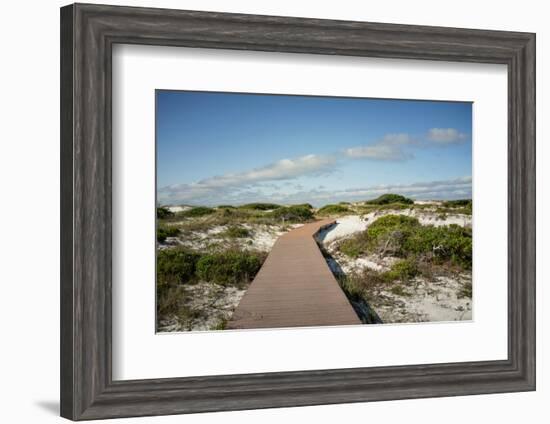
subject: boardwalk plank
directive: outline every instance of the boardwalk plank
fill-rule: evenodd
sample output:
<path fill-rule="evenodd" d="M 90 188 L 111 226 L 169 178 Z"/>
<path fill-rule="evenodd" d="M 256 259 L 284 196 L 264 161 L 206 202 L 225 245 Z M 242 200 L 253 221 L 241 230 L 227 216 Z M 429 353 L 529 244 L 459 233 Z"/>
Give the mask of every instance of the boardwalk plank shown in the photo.
<path fill-rule="evenodd" d="M 240 302 L 227 326 L 230 329 L 267 328 L 359 324 L 360 321 L 327 265 L 314 239 L 314 235 L 322 228 L 333 224 L 335 220 L 324 220 L 308 224 L 284 234 L 276 241 L 271 252 Z"/>

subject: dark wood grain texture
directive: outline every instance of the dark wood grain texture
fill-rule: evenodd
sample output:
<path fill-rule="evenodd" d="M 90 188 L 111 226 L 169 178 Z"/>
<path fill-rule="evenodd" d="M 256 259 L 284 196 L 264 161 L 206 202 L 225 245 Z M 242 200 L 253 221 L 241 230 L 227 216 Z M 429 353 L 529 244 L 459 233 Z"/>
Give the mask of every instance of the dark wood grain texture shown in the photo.
<path fill-rule="evenodd" d="M 534 390 L 535 386 L 535 35 L 528 33 L 491 31 L 308 19 L 78 4 L 61 8 L 61 415 L 74 420 L 261 408 Z M 120 43 L 360 56 L 507 64 L 509 80 L 509 181 L 508 285 L 509 289 L 509 356 L 507 360 L 494 361 L 364 368 L 129 381 L 111 381 L 111 358 L 111 52 L 114 43 Z"/>

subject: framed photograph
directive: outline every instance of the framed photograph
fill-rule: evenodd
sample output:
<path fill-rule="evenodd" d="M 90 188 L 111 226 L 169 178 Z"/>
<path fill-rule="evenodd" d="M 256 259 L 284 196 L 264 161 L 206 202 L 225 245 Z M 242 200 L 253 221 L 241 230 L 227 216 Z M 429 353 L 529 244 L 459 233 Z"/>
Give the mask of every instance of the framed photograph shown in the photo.
<path fill-rule="evenodd" d="M 78 420 L 535 390 L 535 34 L 526 33 L 79 4 L 61 8 L 61 415 Z"/>

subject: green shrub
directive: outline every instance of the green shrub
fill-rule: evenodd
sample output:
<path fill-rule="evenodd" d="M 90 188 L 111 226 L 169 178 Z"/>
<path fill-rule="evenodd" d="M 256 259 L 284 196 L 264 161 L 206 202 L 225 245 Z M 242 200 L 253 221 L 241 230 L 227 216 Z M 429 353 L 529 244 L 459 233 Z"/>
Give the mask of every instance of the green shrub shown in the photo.
<path fill-rule="evenodd" d="M 397 262 L 392 266 L 390 270 L 383 273 L 381 277 L 387 281 L 399 280 L 404 282 L 408 281 L 416 276 L 420 273 L 415 259 L 411 257 Z"/>
<path fill-rule="evenodd" d="M 258 203 L 252 203 L 246 204 L 239 206 L 239 208 L 244 209 L 258 210 L 263 211 L 276 209 L 281 207 L 280 205 L 272 203 L 262 203 L 256 202 Z"/>
<path fill-rule="evenodd" d="M 309 209 L 313 209 L 315 207 L 309 203 L 302 203 L 304 204 L 299 204 L 293 205 L 291 206 L 301 207 Z"/>
<path fill-rule="evenodd" d="M 437 208 L 437 212 L 441 214 L 459 214 L 472 215 L 472 199 L 459 199 L 455 200 L 444 201 L 441 206 Z"/>
<path fill-rule="evenodd" d="M 340 242 L 339 246 L 339 250 L 348 256 L 355 258 L 366 253 L 392 254 L 398 256 L 404 256 L 403 245 L 403 241 L 413 232 L 414 228 L 421 226 L 417 219 L 401 215 L 386 215 L 373 222 L 366 230 Z"/>
<path fill-rule="evenodd" d="M 416 234 L 408 240 L 407 248 L 412 252 L 430 254 L 439 262 L 448 261 L 464 267 L 470 269 L 472 265 L 472 232 L 471 228 L 465 228 L 455 224 L 447 226 L 437 227 L 429 226 L 423 227 L 423 231 Z"/>
<path fill-rule="evenodd" d="M 404 258 L 411 256 L 422 256 L 440 263 L 448 261 L 466 268 L 471 268 L 472 258 L 472 232 L 470 228 L 465 228 L 454 224 L 447 226 L 436 227 L 431 225 L 423 226 L 414 218 L 401 215 L 386 215 L 373 222 L 365 231 L 358 234 L 341 242 L 338 247 L 342 253 L 354 258 L 367 253 L 377 253 L 383 255 L 389 254 Z"/>
<path fill-rule="evenodd" d="M 252 210 L 234 208 L 233 206 L 229 208 L 218 208 L 216 215 L 212 217 L 216 225 L 225 225 L 229 223 L 233 223 L 239 221 L 248 221 L 256 212 Z"/>
<path fill-rule="evenodd" d="M 393 194 L 384 194 L 375 199 L 369 200 L 364 203 L 369 204 L 382 205 L 394 203 L 413 204 L 414 202 L 413 200 L 405 197 L 401 195 Z"/>
<path fill-rule="evenodd" d="M 219 322 L 211 327 L 210 330 L 216 331 L 217 330 L 225 330 L 227 326 L 228 321 L 226 318 L 222 318 Z"/>
<path fill-rule="evenodd" d="M 330 204 L 324 206 L 317 211 L 317 214 L 322 216 L 331 215 L 335 215 L 340 214 L 347 213 L 351 212 L 349 208 L 343 205 L 339 204 Z"/>
<path fill-rule="evenodd" d="M 361 232 L 355 236 L 341 241 L 338 246 L 339 251 L 348 256 L 352 258 L 356 258 L 365 253 L 367 253 L 368 247 L 368 240 L 366 232 Z"/>
<path fill-rule="evenodd" d="M 470 199 L 457 199 L 459 200 L 454 200 L 444 201 L 441 206 L 448 207 L 461 207 L 470 206 L 471 209 L 472 204 L 472 200 Z"/>
<path fill-rule="evenodd" d="M 229 227 L 222 233 L 223 236 L 231 238 L 245 238 L 250 236 L 251 235 L 250 231 L 246 228 L 239 226 L 234 225 Z"/>
<path fill-rule="evenodd" d="M 157 240 L 160 244 L 161 243 L 165 241 L 167 237 L 174 237 L 180 234 L 180 230 L 178 228 L 174 227 L 170 227 L 158 226 L 157 229 Z"/>
<path fill-rule="evenodd" d="M 471 281 L 463 284 L 458 293 L 457 292 L 457 297 L 460 298 L 472 298 L 472 283 Z"/>
<path fill-rule="evenodd" d="M 231 205 L 219 205 L 218 204 L 217 209 L 235 209 L 235 206 Z"/>
<path fill-rule="evenodd" d="M 402 285 L 401 285 L 398 284 L 391 287 L 390 292 L 395 295 L 403 297 L 408 295 L 408 293 L 407 293 Z"/>
<path fill-rule="evenodd" d="M 456 264 L 470 268 L 472 259 L 472 233 L 470 228 L 465 228 L 455 224 L 437 227 L 429 225 L 425 226 L 420 225 L 417 219 L 403 216 L 387 215 L 374 222 L 367 230 L 369 241 L 369 246 L 378 250 L 391 251 L 397 256 L 420 255 L 427 255 L 441 262 L 449 260 Z"/>
<path fill-rule="evenodd" d="M 179 212 L 178 215 L 182 217 L 199 217 L 209 215 L 214 213 L 215 209 L 207 207 L 200 206 L 198 207 L 194 207 L 185 211 Z"/>
<path fill-rule="evenodd" d="M 379 218 L 370 225 L 367 230 L 370 237 L 375 238 L 392 231 L 410 231 L 420 226 L 418 219 L 403 215 L 386 215 Z"/>
<path fill-rule="evenodd" d="M 158 219 L 163 219 L 168 218 L 174 216 L 174 213 L 169 210 L 168 208 L 164 207 L 157 207 L 156 212 L 156 214 Z"/>
<path fill-rule="evenodd" d="M 339 275 L 338 281 L 342 289 L 348 298 L 355 301 L 365 298 L 365 288 L 362 281 L 354 274 L 352 275 Z"/>
<path fill-rule="evenodd" d="M 157 281 L 157 291 L 156 304 L 158 317 L 165 317 L 173 315 L 177 315 L 179 319 L 180 314 L 184 314 L 189 309 L 184 306 L 187 299 L 187 297 L 183 286 L 177 286 L 159 285 Z"/>
<path fill-rule="evenodd" d="M 290 222 L 302 222 L 310 220 L 314 218 L 312 210 L 307 207 L 303 206 L 290 206 L 286 207 L 281 207 L 270 212 L 269 211 L 268 217 L 276 220 L 280 220 Z"/>
<path fill-rule="evenodd" d="M 363 300 L 368 301 L 368 293 L 372 293 L 375 288 L 385 285 L 387 282 L 382 277 L 380 272 L 365 267 L 362 271 L 349 273 L 345 275 L 340 275 L 336 277 L 341 287 L 349 299 L 354 301 Z"/>
<path fill-rule="evenodd" d="M 172 248 L 158 251 L 157 254 L 157 285 L 159 287 L 177 284 L 186 283 L 194 279 L 197 261 L 199 260 L 200 254 L 181 248 Z"/>
<path fill-rule="evenodd" d="M 381 254 L 390 254 L 403 257 L 407 255 L 404 243 L 417 228 L 421 227 L 419 221 L 415 218 L 402 215 L 386 215 L 373 222 L 366 230 L 366 236 L 367 242 L 365 248 L 367 250 Z"/>
<path fill-rule="evenodd" d="M 205 281 L 209 281 L 224 285 L 238 285 L 245 284 L 251 281 L 259 270 L 264 259 L 259 254 L 240 251 L 226 251 L 224 252 L 206 254 L 201 257 L 196 265 L 196 272 L 198 277 Z"/>

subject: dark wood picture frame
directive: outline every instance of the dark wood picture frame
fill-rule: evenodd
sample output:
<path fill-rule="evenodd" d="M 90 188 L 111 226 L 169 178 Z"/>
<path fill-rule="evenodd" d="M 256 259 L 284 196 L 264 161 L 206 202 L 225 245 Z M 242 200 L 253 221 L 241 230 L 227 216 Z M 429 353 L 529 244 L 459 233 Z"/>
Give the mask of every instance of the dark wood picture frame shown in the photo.
<path fill-rule="evenodd" d="M 75 420 L 279 407 L 535 390 L 535 34 L 479 30 L 187 11 L 75 4 L 61 8 L 61 381 L 61 416 Z M 270 373 L 123 381 L 113 381 L 111 377 L 111 243 L 112 231 L 111 62 L 112 48 L 115 43 L 270 51 L 317 54 L 506 64 L 508 72 L 508 360 Z"/>

